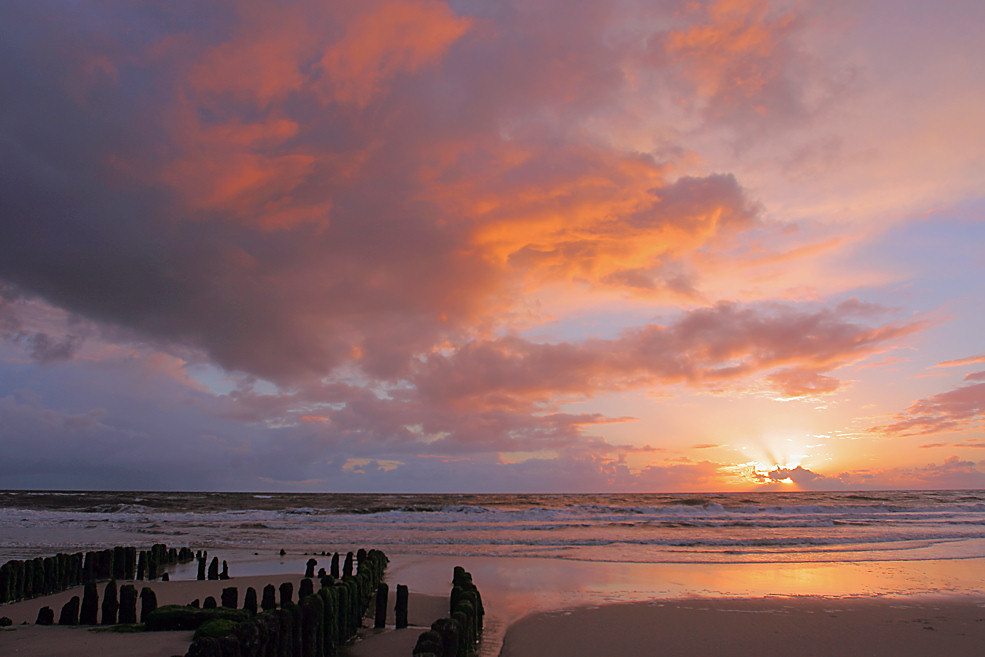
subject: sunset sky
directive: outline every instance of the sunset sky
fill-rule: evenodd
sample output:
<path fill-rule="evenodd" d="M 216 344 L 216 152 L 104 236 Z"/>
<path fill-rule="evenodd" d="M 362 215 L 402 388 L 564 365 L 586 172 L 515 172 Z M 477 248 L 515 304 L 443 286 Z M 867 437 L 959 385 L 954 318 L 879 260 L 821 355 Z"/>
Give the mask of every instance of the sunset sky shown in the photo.
<path fill-rule="evenodd" d="M 694 1 L 690 0 L 367 0 L 156 2 L 30 0 L 0 7 L 0 488 L 463 492 L 689 491 L 985 487 L 985 38 L 985 4 L 979 0 Z"/>

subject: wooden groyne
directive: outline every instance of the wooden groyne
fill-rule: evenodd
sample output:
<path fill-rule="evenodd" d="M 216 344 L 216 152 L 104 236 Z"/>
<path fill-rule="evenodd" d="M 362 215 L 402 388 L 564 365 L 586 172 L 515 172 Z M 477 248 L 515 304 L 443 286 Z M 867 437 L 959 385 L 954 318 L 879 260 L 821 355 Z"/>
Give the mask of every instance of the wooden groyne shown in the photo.
<path fill-rule="evenodd" d="M 69 554 L 60 553 L 50 557 L 41 557 L 25 560 L 11 560 L 0 566 L 0 603 L 14 602 L 57 593 L 73 587 L 99 581 L 114 580 L 155 580 L 162 574 L 164 566 L 191 561 L 195 555 L 188 547 L 170 548 L 163 544 L 157 544 L 146 550 L 139 550 L 134 547 L 115 547 L 102 550 Z"/>

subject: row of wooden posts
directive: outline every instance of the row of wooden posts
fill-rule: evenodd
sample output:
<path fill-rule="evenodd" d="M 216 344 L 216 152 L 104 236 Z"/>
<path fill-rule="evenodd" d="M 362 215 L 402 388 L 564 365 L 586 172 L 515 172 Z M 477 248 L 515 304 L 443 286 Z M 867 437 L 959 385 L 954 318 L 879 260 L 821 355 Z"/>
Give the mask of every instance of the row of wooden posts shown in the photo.
<path fill-rule="evenodd" d="M 351 574 L 354 554 L 348 553 L 346 560 L 350 574 L 343 573 L 340 580 L 326 574 L 321 580 L 321 589 L 315 592 L 312 577 L 305 577 L 300 584 L 297 603 L 293 603 L 293 584 L 286 582 L 279 587 L 280 603 L 276 603 L 274 585 L 265 586 L 260 604 L 262 612 L 256 613 L 256 592 L 251 588 L 247 589 L 244 607 L 252 613 L 243 620 L 235 623 L 225 619 L 216 619 L 201 625 L 185 657 L 328 657 L 354 636 L 373 596 L 383 578 L 388 559 L 383 552 L 376 550 L 359 550 L 355 557 L 355 575 Z M 148 629 L 170 629 L 156 626 L 155 616 L 163 617 L 170 613 L 182 614 L 181 608 L 160 607 L 148 620 Z M 223 605 L 235 607 L 239 593 L 233 587 L 223 590 Z"/>
<path fill-rule="evenodd" d="M 472 576 L 460 566 L 455 566 L 453 577 L 453 586 L 449 601 L 450 617 L 436 620 L 428 631 L 423 632 L 418 638 L 413 653 L 414 657 L 467 657 L 474 652 L 481 635 L 483 624 L 484 610 L 479 592 L 472 580 Z"/>
<path fill-rule="evenodd" d="M 219 562 L 218 557 L 213 557 L 212 561 L 206 567 L 208 554 L 207 551 L 199 551 L 195 556 L 197 560 L 197 580 L 224 580 L 229 579 L 228 566 L 227 562 L 223 559 L 220 571 Z"/>
<path fill-rule="evenodd" d="M 96 625 L 101 607 L 101 625 L 132 624 L 138 623 L 137 606 L 138 595 L 135 586 L 127 584 L 118 587 L 116 580 L 110 580 L 105 587 L 101 606 L 96 582 L 89 582 L 84 585 L 82 597 L 74 596 L 62 606 L 58 621 L 58 625 Z M 148 587 L 143 587 L 139 593 L 140 605 L 139 622 L 143 623 L 157 607 L 156 594 Z M 54 611 L 46 605 L 39 610 L 36 622 L 39 625 L 54 625 Z"/>
<path fill-rule="evenodd" d="M 39 557 L 27 560 L 12 560 L 0 566 L 0 603 L 33 598 L 63 591 L 78 585 L 104 580 L 154 580 L 162 574 L 165 565 L 191 561 L 196 555 L 188 548 L 169 548 L 163 544 L 156 544 L 149 550 L 138 551 L 135 547 L 116 547 L 103 550 L 72 554 L 60 553 L 52 557 Z"/>

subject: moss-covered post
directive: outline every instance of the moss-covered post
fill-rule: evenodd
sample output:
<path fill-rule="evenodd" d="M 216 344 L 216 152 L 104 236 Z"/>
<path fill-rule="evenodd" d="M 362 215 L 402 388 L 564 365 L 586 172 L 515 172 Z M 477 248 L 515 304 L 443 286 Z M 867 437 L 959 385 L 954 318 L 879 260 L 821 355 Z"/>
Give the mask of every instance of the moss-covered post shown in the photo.
<path fill-rule="evenodd" d="M 80 600 L 79 596 L 73 596 L 69 601 L 65 603 L 61 610 L 58 625 L 79 625 Z"/>
<path fill-rule="evenodd" d="M 119 606 L 118 600 L 117 585 L 116 580 L 110 580 L 105 587 L 101 608 L 102 610 L 101 625 L 115 625 L 117 622 L 117 618 Z"/>
<path fill-rule="evenodd" d="M 261 608 L 265 611 L 276 609 L 276 590 L 273 584 L 266 584 L 262 592 Z"/>
<path fill-rule="evenodd" d="M 248 587 L 245 594 L 243 609 L 247 611 L 252 615 L 256 615 L 258 610 L 257 591 L 252 587 Z"/>
<path fill-rule="evenodd" d="M 156 594 L 148 587 L 143 587 L 140 592 L 141 611 L 140 612 L 140 622 L 145 623 L 149 614 L 157 609 L 158 604 L 157 603 Z"/>
<path fill-rule="evenodd" d="M 408 614 L 409 590 L 406 585 L 397 585 L 396 593 L 395 616 L 395 625 L 396 629 L 402 629 L 408 627 Z"/>
<path fill-rule="evenodd" d="M 374 626 L 377 630 L 385 628 L 386 622 L 389 588 L 385 582 L 379 584 L 377 588 L 375 600 L 375 609 Z"/>
<path fill-rule="evenodd" d="M 119 611 L 118 618 L 120 624 L 133 624 L 137 623 L 137 592 L 133 585 L 128 584 L 120 586 L 119 597 Z"/>
<path fill-rule="evenodd" d="M 233 609 L 236 609 L 238 604 L 238 591 L 237 587 L 228 587 L 222 589 L 221 596 L 221 606 Z"/>
<path fill-rule="evenodd" d="M 301 600 L 300 604 L 301 636 L 301 657 L 323 657 L 324 653 L 323 618 L 323 604 L 320 596 L 310 595 Z"/>
<path fill-rule="evenodd" d="M 313 583 L 311 579 L 306 577 L 300 581 L 298 596 L 299 601 L 305 597 L 314 594 Z"/>
<path fill-rule="evenodd" d="M 96 625 L 98 621 L 99 600 L 97 587 L 95 581 L 89 581 L 84 586 L 83 595 L 80 608 L 80 614 L 79 623 L 85 625 Z"/>

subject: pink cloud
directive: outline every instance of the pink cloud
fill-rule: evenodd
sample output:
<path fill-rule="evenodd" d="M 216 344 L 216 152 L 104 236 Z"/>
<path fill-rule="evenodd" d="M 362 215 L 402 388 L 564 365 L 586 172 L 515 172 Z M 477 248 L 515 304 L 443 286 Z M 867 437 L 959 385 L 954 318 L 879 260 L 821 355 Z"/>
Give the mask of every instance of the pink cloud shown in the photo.
<path fill-rule="evenodd" d="M 601 390 L 634 387 L 657 383 L 689 383 L 697 386 L 733 380 L 782 367 L 770 380 L 784 393 L 799 394 L 830 392 L 838 387 L 836 381 L 819 373 L 885 350 L 920 328 L 919 324 L 888 325 L 872 328 L 853 323 L 848 319 L 862 309 L 851 301 L 835 308 L 806 312 L 790 307 L 743 307 L 728 303 L 691 311 L 669 326 L 653 325 L 630 331 L 615 340 L 588 340 L 581 343 L 537 344 L 513 337 L 467 344 L 449 355 L 433 354 L 422 367 L 417 383 L 426 398 L 454 400 L 462 405 L 478 398 L 508 405 L 524 398 L 544 400 L 555 394 L 572 393 L 589 394 Z"/>
<path fill-rule="evenodd" d="M 894 423 L 871 428 L 874 432 L 899 435 L 932 435 L 945 432 L 961 432 L 980 428 L 985 415 L 985 382 L 963 386 L 916 401 L 905 410 L 897 414 Z"/>

